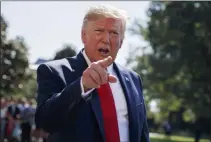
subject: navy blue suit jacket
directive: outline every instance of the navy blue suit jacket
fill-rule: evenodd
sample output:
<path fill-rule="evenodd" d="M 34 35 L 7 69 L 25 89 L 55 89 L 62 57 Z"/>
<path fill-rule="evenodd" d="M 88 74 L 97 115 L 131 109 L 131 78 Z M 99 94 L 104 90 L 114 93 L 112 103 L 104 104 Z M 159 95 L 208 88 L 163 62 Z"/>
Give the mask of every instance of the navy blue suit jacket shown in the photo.
<path fill-rule="evenodd" d="M 37 102 L 37 107 L 35 117 L 35 122 L 43 129 L 50 134 L 48 138 L 50 142 L 104 142 L 105 138 L 104 131 L 103 122 L 99 99 L 96 89 L 91 93 L 88 98 L 84 99 L 81 96 L 81 91 L 80 80 L 83 72 L 88 66 L 85 60 L 81 51 L 77 56 L 48 62 L 39 66 L 37 70 L 38 93 Z M 147 125 L 146 114 L 142 90 L 142 83 L 140 77 L 134 72 L 126 69 L 114 63 L 113 67 L 116 72 L 119 79 L 125 95 L 128 109 L 129 129 L 129 134 L 130 142 L 149 142 L 148 127 Z"/>

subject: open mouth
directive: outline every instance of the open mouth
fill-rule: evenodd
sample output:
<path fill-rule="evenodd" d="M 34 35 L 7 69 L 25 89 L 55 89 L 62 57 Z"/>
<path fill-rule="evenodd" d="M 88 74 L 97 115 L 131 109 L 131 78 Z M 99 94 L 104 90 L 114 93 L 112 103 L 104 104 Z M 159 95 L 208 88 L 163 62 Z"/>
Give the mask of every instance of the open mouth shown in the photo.
<path fill-rule="evenodd" d="M 109 50 L 104 48 L 100 48 L 98 51 L 103 55 L 106 56 L 104 55 L 108 55 L 109 51 Z"/>

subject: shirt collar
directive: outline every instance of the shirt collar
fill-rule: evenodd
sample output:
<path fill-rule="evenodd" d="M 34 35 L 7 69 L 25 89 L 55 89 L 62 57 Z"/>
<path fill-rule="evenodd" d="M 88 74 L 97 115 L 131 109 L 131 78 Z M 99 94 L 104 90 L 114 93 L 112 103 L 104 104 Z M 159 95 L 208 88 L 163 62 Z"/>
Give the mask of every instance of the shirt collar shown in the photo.
<path fill-rule="evenodd" d="M 88 67 L 91 63 L 91 62 L 86 53 L 85 54 L 85 50 L 83 50 L 82 53 L 85 59 L 87 64 L 88 64 Z M 107 70 L 110 71 L 112 71 L 113 67 L 113 63 L 109 66 L 108 66 Z"/>

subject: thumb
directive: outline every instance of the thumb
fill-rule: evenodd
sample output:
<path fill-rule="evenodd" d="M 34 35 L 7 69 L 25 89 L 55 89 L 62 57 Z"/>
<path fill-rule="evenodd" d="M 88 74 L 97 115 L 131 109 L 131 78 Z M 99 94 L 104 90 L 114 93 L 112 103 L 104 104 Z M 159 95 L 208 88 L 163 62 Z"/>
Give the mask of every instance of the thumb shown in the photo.
<path fill-rule="evenodd" d="M 115 76 L 111 75 L 108 76 L 108 81 L 112 83 L 113 83 L 117 82 L 117 78 Z"/>

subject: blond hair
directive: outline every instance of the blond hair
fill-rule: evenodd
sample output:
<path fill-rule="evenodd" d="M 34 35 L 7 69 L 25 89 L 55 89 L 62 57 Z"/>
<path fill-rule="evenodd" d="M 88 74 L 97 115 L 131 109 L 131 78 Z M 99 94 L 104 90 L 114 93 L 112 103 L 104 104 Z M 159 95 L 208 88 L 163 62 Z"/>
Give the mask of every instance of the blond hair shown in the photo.
<path fill-rule="evenodd" d="M 85 27 L 89 21 L 95 20 L 101 17 L 111 18 L 120 19 L 122 22 L 122 33 L 124 38 L 124 34 L 126 29 L 126 23 L 128 18 L 127 13 L 125 10 L 119 9 L 109 5 L 105 4 L 100 4 L 102 5 L 95 6 L 91 6 L 88 10 L 84 17 L 83 21 L 82 28 L 86 28 Z"/>

